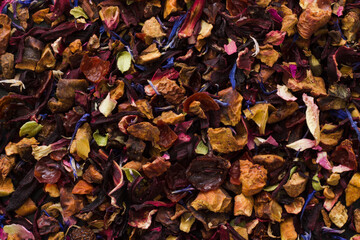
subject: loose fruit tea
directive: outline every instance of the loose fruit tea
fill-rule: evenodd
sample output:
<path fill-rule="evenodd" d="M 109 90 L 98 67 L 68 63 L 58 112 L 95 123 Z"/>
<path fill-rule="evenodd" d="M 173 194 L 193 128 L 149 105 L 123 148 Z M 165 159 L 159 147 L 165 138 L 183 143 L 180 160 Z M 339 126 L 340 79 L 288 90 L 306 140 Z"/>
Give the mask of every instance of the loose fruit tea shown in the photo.
<path fill-rule="evenodd" d="M 47 239 L 51 240 L 110 239 L 185 239 L 258 240 L 360 239 L 360 174 L 359 169 L 360 121 L 360 2 L 355 0 L 344 1 L 214 0 L 2 0 L 0 4 L 0 132 L 0 239 Z"/>

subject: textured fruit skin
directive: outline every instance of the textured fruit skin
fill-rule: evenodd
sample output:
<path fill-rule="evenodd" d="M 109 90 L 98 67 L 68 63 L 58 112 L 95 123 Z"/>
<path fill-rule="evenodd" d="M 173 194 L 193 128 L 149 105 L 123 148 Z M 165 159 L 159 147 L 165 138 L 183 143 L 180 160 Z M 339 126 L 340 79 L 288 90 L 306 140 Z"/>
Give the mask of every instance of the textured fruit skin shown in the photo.
<path fill-rule="evenodd" d="M 331 10 L 329 9 L 322 9 L 315 6 L 309 6 L 308 8 L 304 10 L 304 12 L 300 15 L 298 24 L 297 25 L 298 31 L 301 36 L 305 39 L 310 39 L 313 33 L 314 33 L 320 28 L 326 24 L 330 20 L 331 16 Z"/>
<path fill-rule="evenodd" d="M 91 230 L 87 228 L 83 227 L 77 229 L 75 229 L 71 232 L 70 237 L 71 240 L 95 240 L 96 238 L 96 237 L 95 233 Z"/>

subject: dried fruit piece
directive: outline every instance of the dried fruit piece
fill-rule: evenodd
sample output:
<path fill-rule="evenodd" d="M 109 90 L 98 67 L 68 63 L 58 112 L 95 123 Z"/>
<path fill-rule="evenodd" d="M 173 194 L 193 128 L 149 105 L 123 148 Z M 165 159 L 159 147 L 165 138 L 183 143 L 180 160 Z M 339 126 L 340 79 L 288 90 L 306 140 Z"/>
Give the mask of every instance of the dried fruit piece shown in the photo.
<path fill-rule="evenodd" d="M 266 192 L 263 192 L 256 196 L 255 201 L 254 210 L 255 208 L 255 215 L 260 218 L 267 219 L 269 219 L 273 221 L 281 222 L 282 212 L 282 207 L 273 199 L 272 199 L 270 194 Z"/>
<path fill-rule="evenodd" d="M 92 138 L 92 132 L 89 124 L 88 123 L 84 123 L 78 130 L 74 139 L 70 147 L 70 152 L 71 154 L 75 154 L 79 157 L 84 160 L 86 160 L 90 151 L 90 142 Z"/>
<path fill-rule="evenodd" d="M 228 88 L 223 90 L 219 92 L 219 96 L 222 102 L 225 102 L 229 104 L 228 106 L 221 108 L 221 114 L 220 119 L 223 124 L 226 125 L 236 126 L 240 121 L 241 119 L 241 113 L 242 103 L 243 97 L 235 90 L 231 87 Z"/>
<path fill-rule="evenodd" d="M 5 53 L 9 42 L 11 31 L 11 19 L 5 14 L 0 14 L 0 20 L 1 24 L 0 33 L 0 55 L 4 54 Z"/>
<path fill-rule="evenodd" d="M 172 111 L 168 111 L 166 112 L 161 112 L 163 113 L 159 116 L 155 118 L 153 122 L 156 124 L 158 124 L 158 122 L 162 122 L 169 125 L 174 125 L 185 121 L 185 115 L 181 113 L 180 114 L 176 114 L 176 113 Z"/>
<path fill-rule="evenodd" d="M 218 188 L 219 189 L 212 190 L 205 192 L 200 192 L 196 198 L 191 204 L 191 208 L 192 207 L 196 210 L 206 209 L 213 212 L 229 212 L 232 206 L 232 199 L 224 189 Z"/>
<path fill-rule="evenodd" d="M 242 184 L 242 193 L 246 196 L 251 196 L 260 192 L 266 184 L 267 178 L 267 170 L 262 166 L 257 164 L 253 164 L 253 163 L 247 160 L 240 160 L 240 180 Z"/>
<path fill-rule="evenodd" d="M 166 35 L 163 31 L 160 24 L 155 17 L 149 18 L 151 19 L 146 20 L 142 28 L 141 32 L 145 34 L 147 37 L 154 38 L 160 38 L 166 36 Z"/>
<path fill-rule="evenodd" d="M 159 129 L 148 122 L 139 122 L 141 123 L 134 124 L 130 126 L 127 128 L 127 132 L 133 136 L 145 141 L 150 141 L 154 143 L 158 142 L 159 140 L 160 133 Z"/>
<path fill-rule="evenodd" d="M 357 233 L 360 233 L 360 209 L 358 208 L 356 209 L 355 209 L 353 214 L 354 220 L 355 229 Z"/>
<path fill-rule="evenodd" d="M 175 81 L 169 79 L 165 77 L 158 81 L 156 85 L 157 89 L 160 94 L 164 95 L 165 99 L 171 103 L 177 105 L 181 103 L 185 96 L 185 90 L 181 87 L 178 86 Z"/>
<path fill-rule="evenodd" d="M 299 22 L 297 24 L 297 28 L 300 35 L 302 37 L 305 39 L 309 39 L 312 35 L 314 33 L 320 28 L 326 24 L 330 20 L 331 16 L 331 11 L 330 2 L 325 2 L 325 1 L 320 3 L 314 2 L 308 5 L 304 11 L 301 14 L 299 18 Z"/>
<path fill-rule="evenodd" d="M 79 180 L 72 190 L 72 194 L 77 194 L 81 195 L 88 194 L 92 193 L 92 192 L 94 189 L 92 185 L 83 180 Z"/>
<path fill-rule="evenodd" d="M 264 63 L 270 67 L 272 67 L 278 59 L 280 56 L 279 52 L 273 49 L 273 46 L 269 44 L 267 44 L 263 46 L 260 46 L 260 51 L 256 58 L 259 59 Z"/>
<path fill-rule="evenodd" d="M 320 146 L 324 148 L 327 150 L 331 149 L 336 146 L 337 146 L 343 134 L 344 130 L 340 128 L 339 129 L 336 125 L 328 124 L 324 124 L 321 129 L 320 136 Z"/>
<path fill-rule="evenodd" d="M 285 162 L 285 160 L 280 156 L 271 154 L 267 154 L 265 155 L 257 155 L 253 157 L 253 162 L 256 163 L 263 165 L 269 172 L 273 171 L 283 166 Z"/>
<path fill-rule="evenodd" d="M 295 229 L 294 222 L 294 221 L 293 217 L 288 217 L 290 218 L 287 218 L 282 222 L 280 224 L 281 240 L 296 240 L 297 238 L 297 233 Z"/>
<path fill-rule="evenodd" d="M 164 19 L 165 19 L 172 13 L 182 10 L 182 8 L 178 5 L 177 0 L 166 0 L 164 8 L 164 12 L 163 15 Z"/>
<path fill-rule="evenodd" d="M 287 79 L 286 80 L 285 75 L 283 80 L 287 87 L 293 91 L 295 92 L 299 91 L 303 91 L 310 92 L 311 95 L 316 97 L 319 96 L 324 96 L 328 93 L 326 93 L 325 83 L 322 77 L 314 77 L 311 71 L 312 70 L 307 70 L 305 79 L 301 81 L 299 81 L 293 78 L 289 78 Z"/>
<path fill-rule="evenodd" d="M 341 204 L 341 202 L 337 202 L 337 203 L 332 209 L 329 214 L 330 219 L 337 227 L 341 228 L 344 226 L 348 219 L 347 210 L 344 205 Z"/>
<path fill-rule="evenodd" d="M 287 212 L 291 214 L 299 214 L 301 211 L 305 203 L 305 202 L 304 198 L 300 197 L 296 197 L 293 202 L 289 204 L 285 204 L 284 207 L 286 211 Z"/>
<path fill-rule="evenodd" d="M 167 170 L 171 165 L 172 164 L 168 161 L 167 161 L 162 157 L 157 157 L 153 162 L 144 164 L 142 167 L 142 169 L 145 175 L 149 178 L 151 178 L 159 176 L 166 172 Z"/>
<path fill-rule="evenodd" d="M 33 199 L 28 198 L 24 204 L 19 208 L 15 210 L 15 213 L 21 216 L 25 216 L 29 215 L 33 213 L 37 210 L 37 206 L 35 204 L 32 200 Z"/>
<path fill-rule="evenodd" d="M 137 60 L 137 63 L 143 65 L 148 64 L 159 59 L 161 56 L 161 54 L 157 47 L 155 43 L 154 43 L 149 46 L 149 47 L 142 51 Z"/>
<path fill-rule="evenodd" d="M 60 79 L 57 84 L 56 93 L 57 100 L 53 98 L 49 99 L 48 106 L 49 108 L 53 113 L 58 112 L 64 112 L 69 110 L 74 105 L 75 99 L 75 91 L 86 91 L 88 84 L 86 80 L 84 79 Z"/>
<path fill-rule="evenodd" d="M 138 109 L 143 115 L 144 116 L 149 119 L 153 119 L 154 118 L 151 105 L 149 103 L 146 99 L 140 99 L 135 102 L 136 106 Z M 155 120 L 154 123 L 156 124 Z"/>
<path fill-rule="evenodd" d="M 285 190 L 290 197 L 296 197 L 300 195 L 305 189 L 308 178 L 301 176 L 297 171 L 296 173 L 292 174 L 291 178 L 287 181 L 287 183 L 283 186 Z"/>
<path fill-rule="evenodd" d="M 234 199 L 235 203 L 234 204 L 234 216 L 243 215 L 249 217 L 253 214 L 252 213 L 254 205 L 254 200 L 252 196 L 250 196 L 248 197 L 243 194 L 239 194 L 241 195 L 236 195 Z"/>
<path fill-rule="evenodd" d="M 107 74 L 110 68 L 110 62 L 102 60 L 98 57 L 97 56 L 93 57 L 89 57 L 86 53 L 82 59 L 80 66 L 80 69 L 84 75 L 85 75 L 88 80 L 94 83 L 97 83 L 104 79 L 104 78 Z"/>
<path fill-rule="evenodd" d="M 14 55 L 6 52 L 5 54 L 1 55 L 0 60 L 1 67 L 2 71 L 2 74 L 3 78 L 7 79 L 11 79 L 13 78 L 15 73 L 14 64 Z"/>
<path fill-rule="evenodd" d="M 220 153 L 227 153 L 241 150 L 244 146 L 246 143 L 243 142 L 242 139 L 236 136 L 233 136 L 232 131 L 228 128 L 209 128 L 208 131 L 208 136 L 212 149 Z"/>
<path fill-rule="evenodd" d="M 7 178 L 2 181 L 0 181 L 0 197 L 3 197 L 8 196 L 12 193 L 14 192 L 14 188 L 11 178 Z"/>
<path fill-rule="evenodd" d="M 298 104 L 295 102 L 286 102 L 286 104 L 282 106 L 270 114 L 267 123 L 271 124 L 276 123 L 283 120 L 288 117 L 295 113 L 298 109 Z"/>
<path fill-rule="evenodd" d="M 6 178 L 15 165 L 15 157 L 13 156 L 8 156 L 4 154 L 1 154 L 0 157 L 0 182 L 6 179 Z"/>
<path fill-rule="evenodd" d="M 346 188 L 345 191 L 346 196 L 345 197 L 346 202 L 346 206 L 350 206 L 351 205 L 360 198 L 360 173 L 355 173 L 350 180 L 349 183 Z"/>
<path fill-rule="evenodd" d="M 92 165 L 90 165 L 85 171 L 85 172 L 82 177 L 83 177 L 83 179 L 89 183 L 95 183 L 100 184 L 102 182 L 103 178 L 102 174 L 96 170 L 94 166 Z"/>

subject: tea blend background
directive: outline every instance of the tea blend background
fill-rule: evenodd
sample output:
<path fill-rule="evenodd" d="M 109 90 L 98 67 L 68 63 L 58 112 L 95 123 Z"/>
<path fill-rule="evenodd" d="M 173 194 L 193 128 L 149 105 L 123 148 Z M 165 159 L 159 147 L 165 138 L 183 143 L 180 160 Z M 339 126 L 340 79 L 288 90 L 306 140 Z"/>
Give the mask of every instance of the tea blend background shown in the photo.
<path fill-rule="evenodd" d="M 211 0 L 104 0 L 2 0 L 0 4 L 0 122 L 1 126 L 0 153 L 0 239 L 72 239 L 164 239 L 168 240 L 197 239 L 225 240 L 262 239 L 302 240 L 319 239 L 360 239 L 360 182 L 359 163 L 360 55 L 359 51 L 360 2 L 352 0 L 331 1 Z"/>

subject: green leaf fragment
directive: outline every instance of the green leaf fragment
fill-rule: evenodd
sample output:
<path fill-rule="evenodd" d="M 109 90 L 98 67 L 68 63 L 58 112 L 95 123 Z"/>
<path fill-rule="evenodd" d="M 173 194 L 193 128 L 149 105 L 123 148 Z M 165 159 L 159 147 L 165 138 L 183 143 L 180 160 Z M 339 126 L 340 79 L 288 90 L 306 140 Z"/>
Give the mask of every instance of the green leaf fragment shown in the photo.
<path fill-rule="evenodd" d="M 130 183 L 134 181 L 136 178 L 141 176 L 141 175 L 137 170 L 130 168 L 122 168 L 122 169 L 124 172 L 127 179 Z"/>
<path fill-rule="evenodd" d="M 267 192 L 270 192 L 275 190 L 279 185 L 280 184 L 276 184 L 274 185 L 265 187 L 263 190 Z"/>
<path fill-rule="evenodd" d="M 93 137 L 98 146 L 103 147 L 105 147 L 107 145 L 108 139 L 108 134 L 107 134 L 104 136 L 100 134 L 98 129 L 93 133 Z"/>
<path fill-rule="evenodd" d="M 312 179 L 312 186 L 314 190 L 319 191 L 323 190 L 325 188 L 321 185 L 320 180 L 318 176 L 318 174 L 315 174 Z"/>
<path fill-rule="evenodd" d="M 39 132 L 40 132 L 43 127 L 42 125 L 37 123 L 38 122 L 32 121 L 28 121 L 30 122 L 26 122 L 20 129 L 19 134 L 20 137 L 24 137 L 25 136 L 29 138 L 33 137 Z"/>
<path fill-rule="evenodd" d="M 208 147 L 202 142 L 204 141 L 200 141 L 195 150 L 195 151 L 197 154 L 206 155 L 208 152 Z"/>
<path fill-rule="evenodd" d="M 77 18 L 75 19 L 82 17 L 86 19 L 88 19 L 89 18 L 82 8 L 78 6 L 76 7 L 75 7 L 70 10 L 70 14 L 74 16 L 74 18 Z"/>
<path fill-rule="evenodd" d="M 120 53 L 119 53 L 117 57 L 117 66 L 119 70 L 123 73 L 129 70 L 131 66 L 131 62 L 132 60 L 130 52 L 124 51 Z"/>

